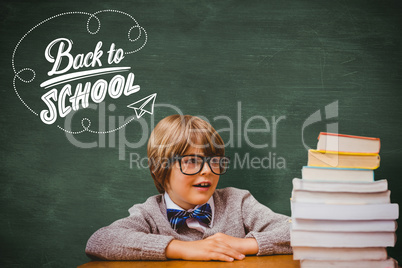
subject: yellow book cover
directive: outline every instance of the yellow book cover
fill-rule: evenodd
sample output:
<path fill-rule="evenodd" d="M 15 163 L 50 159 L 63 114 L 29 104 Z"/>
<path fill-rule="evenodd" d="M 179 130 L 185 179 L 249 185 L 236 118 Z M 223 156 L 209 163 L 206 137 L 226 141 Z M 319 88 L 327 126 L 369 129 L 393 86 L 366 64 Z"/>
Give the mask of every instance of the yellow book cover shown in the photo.
<path fill-rule="evenodd" d="M 339 152 L 316 150 L 311 149 L 308 153 L 308 166 L 330 167 L 341 168 L 352 168 L 373 169 L 377 169 L 380 164 L 380 158 L 379 154 L 373 153 L 359 153 Z"/>

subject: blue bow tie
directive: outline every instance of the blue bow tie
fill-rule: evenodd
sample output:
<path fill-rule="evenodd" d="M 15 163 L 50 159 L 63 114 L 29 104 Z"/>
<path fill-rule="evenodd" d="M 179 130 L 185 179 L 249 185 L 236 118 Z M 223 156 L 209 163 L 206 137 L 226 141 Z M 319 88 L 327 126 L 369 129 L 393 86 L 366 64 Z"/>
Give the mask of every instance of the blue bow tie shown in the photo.
<path fill-rule="evenodd" d="M 181 210 L 171 209 L 167 209 L 167 213 L 168 219 L 173 229 L 177 230 L 179 228 L 185 224 L 188 218 L 192 218 L 196 219 L 200 222 L 204 223 L 208 225 L 211 221 L 212 217 L 212 211 L 210 205 L 207 203 L 191 212 L 189 212 Z"/>

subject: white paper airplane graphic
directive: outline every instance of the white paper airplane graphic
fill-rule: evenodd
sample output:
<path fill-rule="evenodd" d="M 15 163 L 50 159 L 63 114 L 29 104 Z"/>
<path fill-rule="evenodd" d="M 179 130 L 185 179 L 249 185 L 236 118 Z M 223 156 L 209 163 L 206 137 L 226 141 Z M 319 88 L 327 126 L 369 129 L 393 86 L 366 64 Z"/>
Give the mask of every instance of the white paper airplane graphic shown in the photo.
<path fill-rule="evenodd" d="M 145 113 L 148 113 L 152 115 L 154 110 L 154 104 L 157 94 L 158 93 L 154 93 L 138 101 L 128 105 L 127 107 L 130 108 L 134 109 L 134 110 L 136 114 L 137 118 L 141 118 Z"/>

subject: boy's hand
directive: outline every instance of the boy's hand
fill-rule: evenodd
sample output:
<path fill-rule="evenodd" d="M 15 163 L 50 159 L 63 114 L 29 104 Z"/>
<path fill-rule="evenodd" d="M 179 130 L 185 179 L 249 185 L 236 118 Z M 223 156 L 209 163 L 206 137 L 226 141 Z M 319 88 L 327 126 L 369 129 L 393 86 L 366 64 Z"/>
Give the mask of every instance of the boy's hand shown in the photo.
<path fill-rule="evenodd" d="M 257 241 L 253 238 L 238 238 L 227 235 L 223 233 L 217 233 L 205 239 L 206 240 L 222 241 L 237 251 L 245 255 L 253 255 L 257 254 L 259 249 Z"/>
<path fill-rule="evenodd" d="M 235 259 L 240 260 L 244 259 L 245 256 L 238 251 L 233 248 L 225 242 L 219 237 L 214 238 L 210 236 L 208 239 L 195 241 L 188 241 L 172 240 L 169 244 L 166 249 L 166 257 L 170 259 L 197 260 L 214 260 L 227 261 L 231 262 Z"/>

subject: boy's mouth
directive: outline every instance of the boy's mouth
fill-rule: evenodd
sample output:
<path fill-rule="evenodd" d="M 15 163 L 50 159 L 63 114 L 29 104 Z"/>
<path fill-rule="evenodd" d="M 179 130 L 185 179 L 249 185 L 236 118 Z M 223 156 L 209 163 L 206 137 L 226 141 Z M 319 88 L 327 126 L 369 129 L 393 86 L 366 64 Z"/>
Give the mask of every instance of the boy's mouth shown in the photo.
<path fill-rule="evenodd" d="M 198 184 L 193 185 L 194 187 L 207 188 L 211 186 L 211 183 L 207 182 L 203 182 Z"/>

